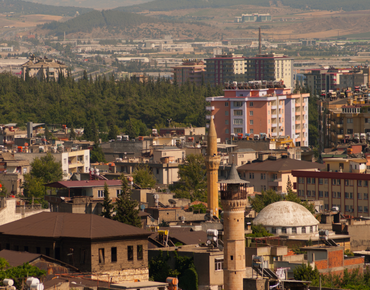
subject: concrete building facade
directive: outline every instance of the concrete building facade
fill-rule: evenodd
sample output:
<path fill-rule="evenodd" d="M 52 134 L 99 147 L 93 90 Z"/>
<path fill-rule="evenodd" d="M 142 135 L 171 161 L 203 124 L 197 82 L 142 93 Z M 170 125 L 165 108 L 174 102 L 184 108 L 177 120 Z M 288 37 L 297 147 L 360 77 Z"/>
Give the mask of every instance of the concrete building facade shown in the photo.
<path fill-rule="evenodd" d="M 247 89 L 240 88 L 230 89 L 228 88 L 224 90 L 224 96 L 212 97 L 205 98 L 211 104 L 206 108 L 211 111 L 211 116 L 214 120 L 218 137 L 224 142 L 231 139 L 231 136 L 254 136 L 262 133 L 269 137 L 277 137 L 289 135 L 297 146 L 308 146 L 308 102 L 309 94 L 293 94 L 291 89 L 281 88 Z"/>
<path fill-rule="evenodd" d="M 173 72 L 176 77 L 176 81 L 179 85 L 183 84 L 187 82 L 194 83 L 199 86 L 203 83 L 205 83 L 205 67 L 206 67 L 203 61 L 193 60 L 184 60 L 182 64 L 183 65 L 176 66 L 173 68 Z"/>

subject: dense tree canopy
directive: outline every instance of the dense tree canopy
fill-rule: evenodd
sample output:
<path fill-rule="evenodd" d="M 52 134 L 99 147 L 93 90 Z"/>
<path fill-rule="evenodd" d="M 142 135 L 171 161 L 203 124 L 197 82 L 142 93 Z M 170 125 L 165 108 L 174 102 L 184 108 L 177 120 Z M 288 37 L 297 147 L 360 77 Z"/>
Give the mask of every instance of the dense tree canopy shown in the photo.
<path fill-rule="evenodd" d="M 197 200 L 207 202 L 207 177 L 206 173 L 205 160 L 202 154 L 194 155 L 196 154 L 189 154 L 186 158 L 185 163 L 180 165 L 178 174 L 179 178 L 179 182 L 173 187 L 173 189 L 177 198 L 188 198 L 192 201 Z"/>
<path fill-rule="evenodd" d="M 96 81 L 92 82 L 83 79 L 76 82 L 71 78 L 61 78 L 58 82 L 50 81 L 41 82 L 32 78 L 26 81 L 7 74 L 0 74 L 0 123 L 25 123 L 30 121 L 51 124 L 65 124 L 70 128 L 73 122 L 74 128 L 93 128 L 92 119 L 100 132 L 108 132 L 109 125 L 114 121 L 117 126 L 124 129 L 131 123 L 133 135 L 146 133 L 148 129 L 165 127 L 167 118 L 171 118 L 174 122 L 199 126 L 205 126 L 206 104 L 205 97 L 223 94 L 221 88 L 212 88 L 208 86 L 197 86 L 190 84 L 186 84 L 180 87 L 172 84 L 168 80 L 150 81 L 145 83 L 126 80 L 115 82 L 113 77 L 97 77 Z M 91 133 L 91 141 L 95 137 Z"/>

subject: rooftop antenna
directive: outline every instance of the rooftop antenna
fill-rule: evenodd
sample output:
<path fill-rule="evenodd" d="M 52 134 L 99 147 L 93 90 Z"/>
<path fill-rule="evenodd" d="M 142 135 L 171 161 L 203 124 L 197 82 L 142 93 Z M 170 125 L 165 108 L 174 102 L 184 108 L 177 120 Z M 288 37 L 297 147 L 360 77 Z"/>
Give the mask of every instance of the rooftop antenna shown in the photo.
<path fill-rule="evenodd" d="M 259 54 L 261 54 L 262 53 L 261 48 L 261 27 L 259 27 Z"/>

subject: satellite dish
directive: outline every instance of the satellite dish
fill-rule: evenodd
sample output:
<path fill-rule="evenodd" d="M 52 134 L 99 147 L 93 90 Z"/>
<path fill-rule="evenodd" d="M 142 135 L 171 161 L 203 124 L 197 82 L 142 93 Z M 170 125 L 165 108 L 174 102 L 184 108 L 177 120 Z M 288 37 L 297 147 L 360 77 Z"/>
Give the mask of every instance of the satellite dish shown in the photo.
<path fill-rule="evenodd" d="M 141 210 L 144 210 L 145 208 L 145 204 L 141 204 L 140 207 Z"/>

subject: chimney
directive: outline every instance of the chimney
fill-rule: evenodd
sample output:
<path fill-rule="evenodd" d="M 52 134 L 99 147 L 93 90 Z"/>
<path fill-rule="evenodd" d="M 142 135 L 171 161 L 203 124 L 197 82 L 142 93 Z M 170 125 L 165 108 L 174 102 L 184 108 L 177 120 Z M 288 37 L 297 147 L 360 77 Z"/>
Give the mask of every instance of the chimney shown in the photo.
<path fill-rule="evenodd" d="M 262 52 L 261 45 L 262 38 L 261 40 L 261 27 L 259 27 L 259 54 L 263 53 Z"/>

